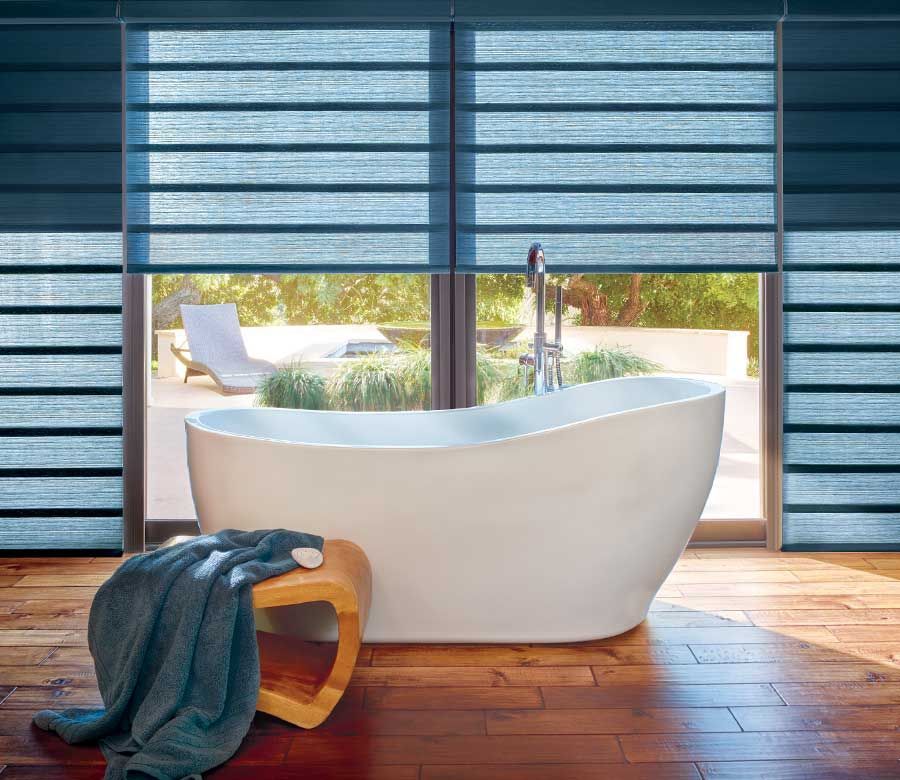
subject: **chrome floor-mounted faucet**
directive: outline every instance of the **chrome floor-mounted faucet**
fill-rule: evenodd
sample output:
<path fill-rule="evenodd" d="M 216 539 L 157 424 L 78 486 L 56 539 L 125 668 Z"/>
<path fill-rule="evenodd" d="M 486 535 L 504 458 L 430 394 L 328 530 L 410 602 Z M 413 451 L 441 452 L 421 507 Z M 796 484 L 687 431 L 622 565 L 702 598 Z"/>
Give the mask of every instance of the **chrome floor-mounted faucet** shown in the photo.
<path fill-rule="evenodd" d="M 530 348 L 533 352 L 520 356 L 519 363 L 524 369 L 526 389 L 529 383 L 528 378 L 529 367 L 533 368 L 533 391 L 535 395 L 541 395 L 562 388 L 562 371 L 561 364 L 562 350 L 562 288 L 557 285 L 555 297 L 555 325 L 554 342 L 547 341 L 544 318 L 545 313 L 546 277 L 544 253 L 540 242 L 533 242 L 528 254 L 526 276 L 528 288 L 536 290 L 536 328 Z"/>

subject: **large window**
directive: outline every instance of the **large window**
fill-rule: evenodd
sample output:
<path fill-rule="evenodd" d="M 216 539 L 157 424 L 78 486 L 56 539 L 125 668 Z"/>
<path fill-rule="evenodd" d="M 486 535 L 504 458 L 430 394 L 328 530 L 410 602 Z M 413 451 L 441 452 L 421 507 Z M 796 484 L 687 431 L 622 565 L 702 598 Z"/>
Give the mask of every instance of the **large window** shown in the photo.
<path fill-rule="evenodd" d="M 127 269 L 152 275 L 152 377 L 149 387 L 149 517 L 193 518 L 184 453 L 183 417 L 194 408 L 253 405 L 358 411 L 405 410 L 496 403 L 527 393 L 519 362 L 534 326 L 533 304 L 524 288 L 524 254 L 531 241 L 541 240 L 565 294 L 565 384 L 646 372 L 712 378 L 728 387 L 726 435 L 719 474 L 704 516 L 719 519 L 759 518 L 758 272 L 776 270 L 776 100 L 775 34 L 772 23 L 649 25 L 634 23 L 497 21 L 472 13 L 458 17 L 454 36 L 442 15 L 399 23 L 235 24 L 129 24 L 127 35 Z M 219 309 L 183 310 L 201 303 Z"/>
<path fill-rule="evenodd" d="M 759 277 L 755 274 L 581 274 L 550 277 L 549 284 L 563 286 L 563 384 L 572 384 L 644 374 L 667 375 L 713 381 L 726 387 L 725 430 L 717 475 L 703 515 L 703 519 L 746 520 L 761 518 L 760 485 Z M 527 352 L 535 327 L 534 299 L 522 274 L 489 274 L 478 276 L 476 303 L 477 320 L 477 383 L 479 403 L 494 403 L 529 394 L 533 391 L 518 358 Z M 553 334 L 552 311 L 547 310 L 547 332 Z M 548 294 L 548 306 L 552 306 L 553 296 Z"/>
<path fill-rule="evenodd" d="M 360 411 L 430 409 L 431 377 L 429 277 L 425 275 L 329 275 L 285 274 L 281 275 L 152 275 L 152 343 L 147 417 L 148 453 L 147 518 L 155 520 L 193 519 L 195 514 L 189 486 L 185 447 L 184 416 L 203 408 L 259 406 Z M 184 323 L 181 305 L 206 305 L 235 305 L 236 317 L 227 309 L 219 309 L 217 316 Z M 248 374 L 251 387 L 240 387 Z"/>

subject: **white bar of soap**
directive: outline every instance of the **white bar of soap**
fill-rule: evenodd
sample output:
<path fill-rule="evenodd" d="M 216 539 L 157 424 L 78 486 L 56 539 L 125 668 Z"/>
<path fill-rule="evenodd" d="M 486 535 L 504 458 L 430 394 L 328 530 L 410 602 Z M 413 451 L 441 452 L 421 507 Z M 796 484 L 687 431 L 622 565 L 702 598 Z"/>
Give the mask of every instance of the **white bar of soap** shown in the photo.
<path fill-rule="evenodd" d="M 292 557 L 301 567 L 311 569 L 319 567 L 323 562 L 324 558 L 322 552 L 315 548 L 307 547 L 294 548 L 291 552 Z"/>

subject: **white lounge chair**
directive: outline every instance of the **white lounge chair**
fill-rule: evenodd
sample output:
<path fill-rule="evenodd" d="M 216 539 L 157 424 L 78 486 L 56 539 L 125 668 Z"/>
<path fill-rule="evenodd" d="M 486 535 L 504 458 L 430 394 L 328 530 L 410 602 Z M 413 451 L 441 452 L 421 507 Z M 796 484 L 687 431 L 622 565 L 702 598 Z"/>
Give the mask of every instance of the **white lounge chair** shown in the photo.
<path fill-rule="evenodd" d="M 209 375 L 223 395 L 254 393 L 260 382 L 277 370 L 275 365 L 266 360 L 250 358 L 243 340 L 235 304 L 197 305 L 180 305 L 188 346 L 181 348 L 171 345 L 172 352 L 186 367 L 185 384 L 190 376 Z"/>

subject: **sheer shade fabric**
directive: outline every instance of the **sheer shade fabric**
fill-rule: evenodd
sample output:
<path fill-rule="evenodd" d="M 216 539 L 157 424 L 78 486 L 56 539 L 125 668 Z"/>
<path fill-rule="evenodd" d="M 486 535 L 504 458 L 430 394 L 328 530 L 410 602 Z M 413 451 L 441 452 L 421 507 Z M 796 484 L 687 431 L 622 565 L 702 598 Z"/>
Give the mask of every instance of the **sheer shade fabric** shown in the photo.
<path fill-rule="evenodd" d="M 900 549 L 900 226 L 900 23 L 786 23 L 784 27 L 784 175 L 785 199 L 784 298 L 784 422 L 783 539 L 789 549 Z"/>
<path fill-rule="evenodd" d="M 122 549 L 121 183 L 120 32 L 118 26 L 73 25 L 69 26 L 0 26 L 0 297 L 0 549 Z"/>
<path fill-rule="evenodd" d="M 688 28 L 682 25 L 598 27 L 568 23 L 562 26 L 475 23 L 456 26 L 456 65 L 457 264 L 460 271 L 491 272 L 519 269 L 531 240 L 542 240 L 553 271 L 776 271 L 775 145 L 776 111 L 775 44 L 773 27 Z"/>
<path fill-rule="evenodd" d="M 161 272 L 314 271 L 371 271 L 441 272 L 449 270 L 449 25 L 388 26 L 208 27 L 128 26 L 127 121 L 128 161 L 128 270 Z"/>

